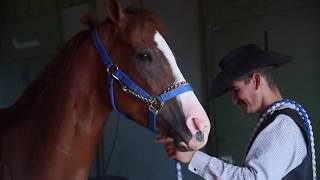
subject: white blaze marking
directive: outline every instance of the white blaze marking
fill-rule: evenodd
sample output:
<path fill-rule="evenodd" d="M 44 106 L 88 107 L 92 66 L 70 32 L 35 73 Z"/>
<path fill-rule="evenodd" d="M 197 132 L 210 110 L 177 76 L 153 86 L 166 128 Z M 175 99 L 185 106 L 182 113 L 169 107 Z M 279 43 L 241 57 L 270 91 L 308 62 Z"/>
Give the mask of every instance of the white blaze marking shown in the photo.
<path fill-rule="evenodd" d="M 196 118 L 200 121 L 203 122 L 198 126 L 200 127 L 195 127 L 194 123 L 190 123 L 192 124 L 188 127 L 191 132 L 193 136 L 192 140 L 190 141 L 188 145 L 194 147 L 198 149 L 202 147 L 206 144 L 208 136 L 210 129 L 210 123 L 206 113 L 195 95 L 193 91 L 188 91 L 177 96 L 176 98 L 180 107 L 182 108 L 182 110 L 186 117 L 186 121 L 189 120 L 187 119 L 192 120 L 192 118 Z M 165 40 L 161 35 L 159 32 L 156 32 L 154 36 L 154 40 L 157 44 L 158 49 L 163 52 L 164 55 L 168 61 L 173 73 L 173 77 L 175 78 L 175 83 L 180 83 L 178 82 L 186 81 L 185 80 L 177 65 L 175 58 L 173 54 Z M 198 130 L 198 128 L 201 128 L 202 132 L 204 133 L 205 139 L 202 143 L 196 140 L 194 136 L 195 134 Z"/>
<path fill-rule="evenodd" d="M 157 31 L 154 36 L 154 40 L 157 44 L 158 49 L 161 50 L 168 61 L 168 62 L 170 65 L 173 72 L 173 76 L 175 77 L 175 83 L 182 82 L 180 81 L 185 81 L 185 80 L 177 65 L 175 58 L 171 50 L 165 40 L 159 32 Z"/>
<path fill-rule="evenodd" d="M 171 50 L 165 40 L 161 35 L 159 32 L 156 32 L 154 36 L 154 40 L 157 44 L 158 49 L 162 51 L 167 60 L 170 65 L 175 79 L 175 83 L 180 83 L 178 82 L 186 81 L 185 80 L 180 70 L 177 65 L 175 58 Z M 189 91 L 176 96 L 178 103 L 179 101 L 183 111 L 185 113 L 186 117 L 197 112 L 201 112 L 203 113 L 204 111 L 193 91 Z"/>

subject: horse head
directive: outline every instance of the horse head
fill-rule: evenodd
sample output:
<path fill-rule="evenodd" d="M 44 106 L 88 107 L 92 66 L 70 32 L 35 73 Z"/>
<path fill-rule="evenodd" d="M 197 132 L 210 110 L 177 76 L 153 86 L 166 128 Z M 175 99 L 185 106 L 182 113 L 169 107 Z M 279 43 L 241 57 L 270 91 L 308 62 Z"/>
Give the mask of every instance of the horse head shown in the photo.
<path fill-rule="evenodd" d="M 210 122 L 203 108 L 194 93 L 190 88 L 184 77 L 178 68 L 175 57 L 163 36 L 163 29 L 160 20 L 154 15 L 148 11 L 134 8 L 129 8 L 123 9 L 117 0 L 104 0 L 104 5 L 108 17 L 100 25 L 96 27 L 96 37 L 102 47 L 97 47 L 98 51 L 105 48 L 112 64 L 106 64 L 108 71 L 109 87 L 112 80 L 112 86 L 109 90 L 108 102 L 108 106 L 119 111 L 142 126 L 150 128 L 150 122 L 152 119 L 149 112 L 154 113 L 154 119 L 156 119 L 156 131 L 165 136 L 169 136 L 175 139 L 175 144 L 182 150 L 194 150 L 202 148 L 206 144 L 210 128 Z M 116 76 L 118 70 L 122 70 L 119 76 L 125 76 L 124 80 Z M 164 96 L 171 96 L 164 101 L 162 101 Z M 130 88 L 132 81 L 135 85 Z M 181 88 L 188 89 L 180 91 Z M 130 82 L 125 82 L 128 78 Z M 143 91 L 142 95 L 138 93 Z"/>

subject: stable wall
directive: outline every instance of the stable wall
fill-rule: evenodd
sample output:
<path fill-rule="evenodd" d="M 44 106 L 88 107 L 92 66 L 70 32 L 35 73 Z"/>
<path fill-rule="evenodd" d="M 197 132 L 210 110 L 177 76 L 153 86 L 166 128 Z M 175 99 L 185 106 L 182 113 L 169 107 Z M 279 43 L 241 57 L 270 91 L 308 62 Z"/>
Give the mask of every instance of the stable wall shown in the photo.
<path fill-rule="evenodd" d="M 210 81 L 219 71 L 217 64 L 225 53 L 246 43 L 258 43 L 263 47 L 267 44 L 269 49 L 282 52 L 293 56 L 295 60 L 279 70 L 277 74 L 279 85 L 284 97 L 294 98 L 304 106 L 311 118 L 315 133 L 316 151 L 319 152 L 319 123 L 320 115 L 318 111 L 320 86 L 319 79 L 320 75 L 319 66 L 320 50 L 319 3 L 310 0 L 306 1 L 301 0 L 280 2 L 274 0 L 270 1 L 237 1 L 233 0 L 223 1 L 217 1 L 205 0 L 201 1 L 183 0 L 172 1 L 130 0 L 122 0 L 123 5 L 132 5 L 149 9 L 159 15 L 165 24 L 168 35 L 168 42 L 175 54 L 182 73 L 193 86 L 196 94 L 206 109 L 213 122 L 211 138 L 206 148 L 210 154 L 234 163 L 241 165 L 248 140 L 256 117 L 245 117 L 240 110 L 232 105 L 228 93 L 214 101 L 207 98 L 207 94 Z M 103 19 L 104 11 L 100 3 L 94 4 L 84 2 L 66 7 L 55 5 L 47 10 L 30 13 L 15 11 L 17 15 L 8 10 L 2 11 L 0 34 L 0 107 L 5 107 L 13 103 L 27 85 L 31 82 L 46 63 L 52 58 L 59 47 L 75 33 L 84 28 L 79 20 L 84 12 L 88 9 L 96 9 L 99 18 Z M 175 179 L 175 163 L 167 159 L 166 154 L 161 146 L 153 143 L 155 136 L 148 130 L 119 115 L 113 114 L 108 120 L 92 166 L 91 176 L 110 174 L 124 176 L 134 180 L 165 179 Z M 41 46 L 36 46 L 21 48 L 22 43 L 36 40 L 40 41 Z M 201 179 L 184 169 L 185 179 Z"/>

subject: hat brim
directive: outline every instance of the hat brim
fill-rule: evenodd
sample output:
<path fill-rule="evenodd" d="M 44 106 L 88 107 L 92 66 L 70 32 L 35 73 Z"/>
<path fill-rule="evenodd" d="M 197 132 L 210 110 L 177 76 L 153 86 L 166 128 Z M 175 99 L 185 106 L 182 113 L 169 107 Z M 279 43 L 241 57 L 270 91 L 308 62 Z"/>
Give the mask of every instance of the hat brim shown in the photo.
<path fill-rule="evenodd" d="M 213 80 L 211 84 L 210 91 L 211 92 L 209 98 L 215 98 L 222 95 L 223 94 L 230 89 L 231 83 L 235 80 L 248 73 L 249 73 L 254 70 L 257 69 L 265 67 L 272 66 L 276 68 L 283 65 L 288 63 L 289 62 L 293 59 L 291 56 L 283 55 L 279 53 L 268 51 L 269 52 L 265 52 L 255 55 L 257 56 L 251 57 L 246 61 L 239 64 L 236 63 L 229 67 L 227 67 L 216 76 Z"/>

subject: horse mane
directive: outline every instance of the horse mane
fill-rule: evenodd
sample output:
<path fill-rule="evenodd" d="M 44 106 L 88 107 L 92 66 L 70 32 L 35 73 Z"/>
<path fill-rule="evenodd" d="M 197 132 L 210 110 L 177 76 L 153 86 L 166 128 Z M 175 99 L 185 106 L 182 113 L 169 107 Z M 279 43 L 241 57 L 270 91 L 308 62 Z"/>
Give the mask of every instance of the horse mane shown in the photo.
<path fill-rule="evenodd" d="M 48 63 L 38 76 L 26 89 L 20 96 L 12 106 L 4 109 L 0 109 L 0 117 L 1 123 L 0 132 L 3 132 L 18 123 L 24 120 L 24 118 L 14 118 L 8 121 L 7 116 L 13 114 L 18 116 L 27 114 L 33 110 L 29 108 L 35 107 L 32 105 L 39 103 L 41 99 L 45 98 L 49 93 L 50 90 L 55 87 L 55 85 L 64 79 L 62 72 L 66 72 L 71 64 L 69 60 L 77 50 L 79 46 L 82 42 L 88 33 L 88 31 L 82 31 L 77 34 L 65 44 L 51 62 Z M 16 109 L 20 112 L 15 112 Z"/>
<path fill-rule="evenodd" d="M 87 28 L 91 29 L 95 27 L 99 24 L 97 20 L 96 15 L 92 12 L 91 11 L 86 13 L 85 13 L 81 19 L 81 21 Z"/>
<path fill-rule="evenodd" d="M 18 99 L 14 105 L 15 106 L 19 106 L 32 107 L 32 104 L 36 104 L 40 100 L 47 95 L 48 91 L 49 90 L 56 85 L 59 81 L 63 81 L 64 77 L 63 78 L 64 72 L 68 71 L 69 67 L 73 63 L 69 61 L 76 52 L 79 46 L 82 42 L 88 33 L 87 31 L 81 31 L 74 36 L 60 49 L 58 53 L 45 67 L 38 76 L 27 88 L 23 93 Z"/>

